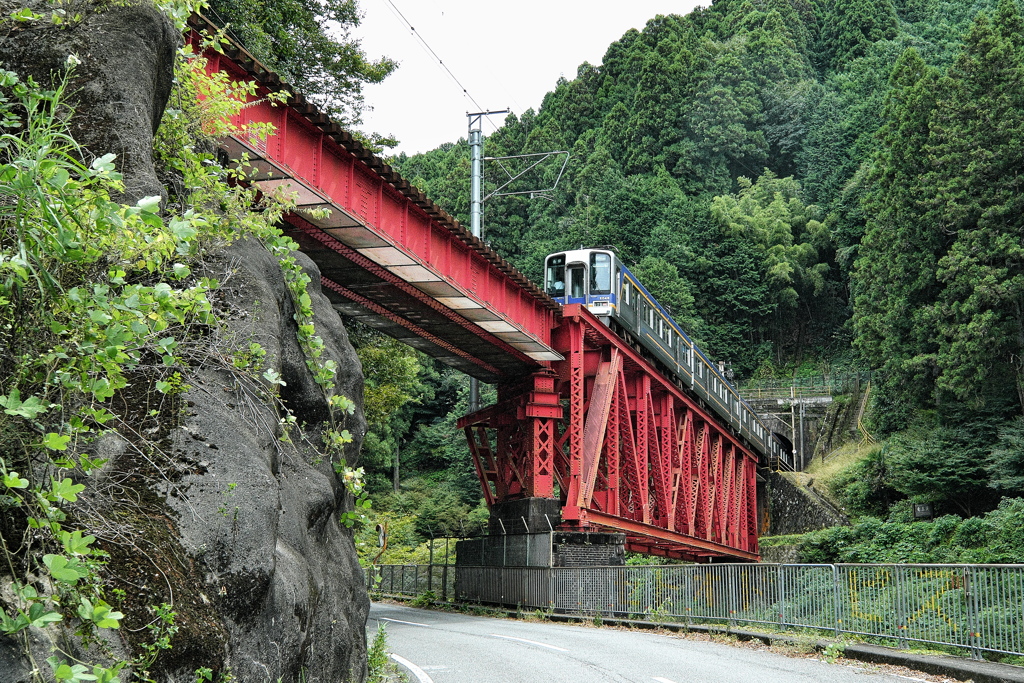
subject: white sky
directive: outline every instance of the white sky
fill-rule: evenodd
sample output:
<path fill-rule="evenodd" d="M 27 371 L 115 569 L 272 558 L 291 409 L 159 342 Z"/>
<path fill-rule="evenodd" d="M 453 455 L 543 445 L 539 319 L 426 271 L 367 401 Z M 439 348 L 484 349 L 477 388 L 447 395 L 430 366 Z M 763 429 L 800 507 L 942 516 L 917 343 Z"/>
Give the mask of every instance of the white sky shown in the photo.
<path fill-rule="evenodd" d="M 478 110 L 397 15 L 394 7 L 407 19 L 484 110 L 510 109 L 519 116 L 528 108 L 538 109 L 546 92 L 553 90 L 560 75 L 572 80 L 580 63 L 600 64 L 607 47 L 631 28 L 641 29 L 655 14 L 686 14 L 702 3 L 695 0 L 515 0 L 501 3 L 483 0 L 359 0 L 364 19 L 353 35 L 360 38 L 367 56 L 373 60 L 385 54 L 401 64 L 382 84 L 365 87 L 366 102 L 374 109 L 364 115 L 363 130 L 393 135 L 401 142 L 395 152 L 422 153 L 445 143 L 467 136 L 467 112 Z M 500 126 L 503 116 L 494 116 L 494 123 Z M 495 129 L 484 124 L 485 136 Z"/>

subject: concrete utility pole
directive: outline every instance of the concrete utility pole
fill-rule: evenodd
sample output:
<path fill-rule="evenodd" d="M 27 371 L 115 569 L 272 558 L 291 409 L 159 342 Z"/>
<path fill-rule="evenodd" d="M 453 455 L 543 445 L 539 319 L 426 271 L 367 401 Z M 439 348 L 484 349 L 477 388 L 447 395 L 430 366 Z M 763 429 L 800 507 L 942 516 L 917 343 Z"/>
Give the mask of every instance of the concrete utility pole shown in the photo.
<path fill-rule="evenodd" d="M 471 113 L 466 113 L 469 120 L 469 129 L 468 136 L 471 153 L 471 195 L 470 200 L 471 232 L 474 237 L 481 238 L 482 234 L 482 198 L 483 148 L 482 121 L 484 116 L 496 114 L 508 114 L 510 109 Z M 470 387 L 469 412 L 476 412 L 479 408 L 479 381 L 475 378 L 470 378 Z"/>
<path fill-rule="evenodd" d="M 794 465 L 799 457 L 798 442 L 795 413 L 796 405 L 796 392 L 795 385 L 790 387 L 791 399 L 790 408 L 791 428 L 792 442 L 794 446 Z"/>
<path fill-rule="evenodd" d="M 510 109 L 484 112 L 468 113 L 469 125 L 468 137 L 471 153 L 471 193 L 470 200 L 471 234 L 478 238 L 482 238 L 482 206 L 485 199 L 494 197 L 516 195 L 529 195 L 531 199 L 536 198 L 552 199 L 551 194 L 556 188 L 566 169 L 569 156 L 569 151 L 544 152 L 502 157 L 483 157 L 482 121 L 485 116 L 511 113 Z M 511 185 L 536 169 L 546 160 L 557 155 L 564 155 L 564 159 L 553 186 L 541 189 L 515 190 Z M 496 162 L 508 177 L 493 191 L 486 198 L 482 197 L 483 187 L 483 164 L 484 160 Z M 469 409 L 471 413 L 479 410 L 479 382 L 474 378 L 470 379 L 470 402 Z M 502 163 L 508 160 L 525 160 L 526 168 L 515 174 Z"/>

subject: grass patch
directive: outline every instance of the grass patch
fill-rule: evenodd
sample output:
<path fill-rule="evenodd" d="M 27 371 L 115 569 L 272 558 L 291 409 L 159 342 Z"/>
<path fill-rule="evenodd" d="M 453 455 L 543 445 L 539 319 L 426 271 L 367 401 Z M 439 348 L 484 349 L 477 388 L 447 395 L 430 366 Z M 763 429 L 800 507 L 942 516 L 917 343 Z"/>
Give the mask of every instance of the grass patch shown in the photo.
<path fill-rule="evenodd" d="M 760 547 L 772 547 L 798 545 L 806 538 L 806 534 L 791 534 L 785 535 L 761 537 L 758 540 Z"/>
<path fill-rule="evenodd" d="M 387 648 L 386 624 L 378 624 L 378 628 L 372 643 L 367 652 L 368 675 L 366 679 L 367 683 L 405 683 L 408 679 L 390 658 Z"/>
<path fill-rule="evenodd" d="M 832 479 L 842 472 L 865 458 L 872 452 L 881 447 L 882 443 L 869 444 L 851 443 L 843 446 L 829 454 L 824 461 L 818 458 L 813 459 L 804 472 L 807 477 L 813 478 L 816 489 L 820 492 L 827 493 Z"/>

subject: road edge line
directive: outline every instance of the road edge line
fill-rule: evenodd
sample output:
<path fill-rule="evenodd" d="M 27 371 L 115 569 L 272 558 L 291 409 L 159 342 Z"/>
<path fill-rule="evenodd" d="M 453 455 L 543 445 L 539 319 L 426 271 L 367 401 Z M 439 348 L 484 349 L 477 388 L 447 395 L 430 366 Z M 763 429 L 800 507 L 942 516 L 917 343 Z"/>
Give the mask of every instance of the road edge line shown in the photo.
<path fill-rule="evenodd" d="M 420 683 L 434 683 L 432 678 L 422 669 L 410 661 L 394 653 L 390 653 L 389 657 L 401 666 L 405 668 L 413 675 L 417 678 Z"/>

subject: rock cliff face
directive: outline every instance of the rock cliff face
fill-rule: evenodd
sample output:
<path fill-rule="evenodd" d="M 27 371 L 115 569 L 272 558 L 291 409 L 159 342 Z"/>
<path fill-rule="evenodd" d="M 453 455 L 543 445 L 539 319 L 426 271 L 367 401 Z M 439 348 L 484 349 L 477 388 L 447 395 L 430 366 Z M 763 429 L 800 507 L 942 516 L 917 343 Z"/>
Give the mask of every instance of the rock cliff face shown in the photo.
<path fill-rule="evenodd" d="M 308 369 L 296 336 L 294 308 L 276 259 L 257 243 L 243 240 L 208 258 L 204 273 L 222 282 L 214 304 L 225 323 L 196 340 L 192 366 L 180 373 L 178 393 L 157 393 L 152 379 L 140 375 L 108 403 L 117 418 L 118 433 L 106 435 L 91 448 L 109 462 L 84 482 L 89 485 L 70 512 L 111 557 L 103 571 L 108 585 L 123 591 L 114 606 L 127 614 L 119 631 L 107 633 L 107 642 L 87 647 L 72 637 L 73 628 L 32 630 L 29 640 L 34 661 L 41 664 L 55 644 L 85 661 L 116 661 L 140 654 L 142 644 L 153 642 L 154 607 L 166 602 L 176 613 L 170 649 L 161 651 L 151 669 L 156 680 L 193 683 L 197 667 L 207 667 L 246 683 L 285 681 L 363 681 L 366 670 L 365 622 L 369 604 L 350 531 L 339 525 L 339 514 L 352 504 L 331 464 L 316 455 L 329 405 Z M 126 184 L 125 202 L 163 192 L 153 168 L 151 141 L 168 96 L 178 34 L 152 5 L 135 4 L 96 12 L 86 4 L 82 23 L 59 31 L 45 22 L 7 24 L 0 40 L 1 66 L 45 83 L 72 53 L 82 60 L 74 82 L 74 133 L 91 154 L 118 153 Z M 338 392 L 362 406 L 362 371 L 339 317 L 319 288 L 320 273 L 304 255 L 294 255 L 310 276 L 316 330 L 326 343 L 323 358 L 338 363 Z M 0 683 L 30 680 L 32 667 L 22 643 L 0 636 Z M 246 359 L 278 372 L 285 385 L 276 388 L 237 370 L 238 356 L 256 342 L 267 352 L 263 359 Z M 343 425 L 354 435 L 345 458 L 354 466 L 366 426 L 359 408 Z M 275 390 L 298 424 L 283 441 L 282 412 L 269 395 Z M 9 577 L 0 569 L 0 605 L 9 597 Z M 1 17 L 20 5 L 0 0 Z M 55 5 L 39 6 L 36 11 L 49 13 Z"/>
<path fill-rule="evenodd" d="M 78 61 L 69 84 L 70 101 L 77 111 L 71 122 L 71 133 L 88 155 L 117 154 L 117 166 L 125 178 L 125 195 L 121 200 L 133 203 L 140 197 L 165 194 L 154 170 L 151 141 L 162 117 L 171 88 L 176 49 L 183 41 L 171 22 L 151 3 L 137 2 L 96 12 L 91 3 L 64 3 L 57 5 L 37 0 L 0 0 L 0 17 L 7 18 L 15 10 L 26 7 L 41 15 L 42 20 L 19 22 L 7 19 L 0 34 L 0 67 L 34 78 L 40 84 L 49 85 L 55 76 L 65 73 L 70 56 Z M 55 26 L 49 19 L 55 11 L 65 12 L 64 19 L 73 19 L 73 13 L 81 12 L 84 20 Z"/>
<path fill-rule="evenodd" d="M 226 324 L 210 342 L 208 360 L 187 373 L 185 391 L 170 403 L 149 387 L 136 387 L 113 398 L 110 409 L 139 430 L 122 429 L 94 445 L 95 452 L 109 461 L 70 510 L 111 555 L 105 572 L 108 584 L 125 592 L 118 606 L 127 614 L 122 630 L 109 633 L 108 651 L 71 644 L 83 661 L 117 660 L 138 653 L 140 643 L 153 641 L 145 625 L 152 620 L 151 606 L 168 603 L 176 613 L 172 647 L 159 655 L 153 670 L 158 680 L 193 683 L 198 666 L 231 673 L 239 681 L 362 681 L 366 670 L 365 624 L 369 603 L 350 532 L 339 526 L 339 515 L 350 502 L 330 463 L 319 459 L 315 447 L 328 406 L 307 368 L 296 338 L 292 303 L 275 259 L 256 242 L 240 242 L 222 251 L 208 265 L 208 272 L 225 283 L 220 292 Z M 361 405 L 363 376 L 340 319 L 323 294 L 312 288 L 316 324 L 325 342 L 325 356 L 339 364 L 339 391 Z M 240 373 L 217 349 L 237 348 L 240 344 L 259 343 L 267 353 L 263 366 L 277 371 L 285 383 L 280 397 L 304 427 L 282 442 L 278 410 L 261 397 L 268 389 Z M 28 681 L 31 668 L 17 644 L 0 637 L 0 682 Z M 344 425 L 356 436 L 347 456 L 350 463 L 356 459 L 365 424 L 358 410 Z M 33 651 L 37 662 L 49 657 L 53 635 L 35 631 Z M 320 279 L 316 268 L 303 254 L 295 255 L 316 284 Z M 149 406 L 159 406 L 157 418 L 148 417 Z"/>
<path fill-rule="evenodd" d="M 183 572 L 178 601 L 194 611 L 183 646 L 204 657 L 171 652 L 173 661 L 220 659 L 240 681 L 298 681 L 301 673 L 306 681 L 361 680 L 365 669 L 365 622 L 369 603 L 350 533 L 339 527 L 338 518 L 347 501 L 331 463 L 320 461 L 312 444 L 319 444 L 320 428 L 328 413 L 324 397 L 308 370 L 296 338 L 292 304 L 275 259 L 257 243 L 238 243 L 220 254 L 209 270 L 224 283 L 221 293 L 234 311 L 225 333 L 234 347 L 256 341 L 267 352 L 266 367 L 277 370 L 285 383 L 281 398 L 305 428 L 289 442 L 281 442 L 277 411 L 253 397 L 253 392 L 226 363 L 215 360 L 195 370 L 185 394 L 180 423 L 169 435 L 175 459 L 189 468 L 178 480 L 161 486 L 178 538 L 168 538 L 187 554 L 190 578 Z M 318 332 L 326 342 L 325 356 L 339 364 L 339 392 L 362 404 L 362 374 L 339 317 L 316 286 L 312 292 Z M 355 461 L 364 425 L 358 412 L 346 425 L 358 438 L 349 448 L 348 461 Z M 305 256 L 296 255 L 316 284 L 320 274 Z"/>

